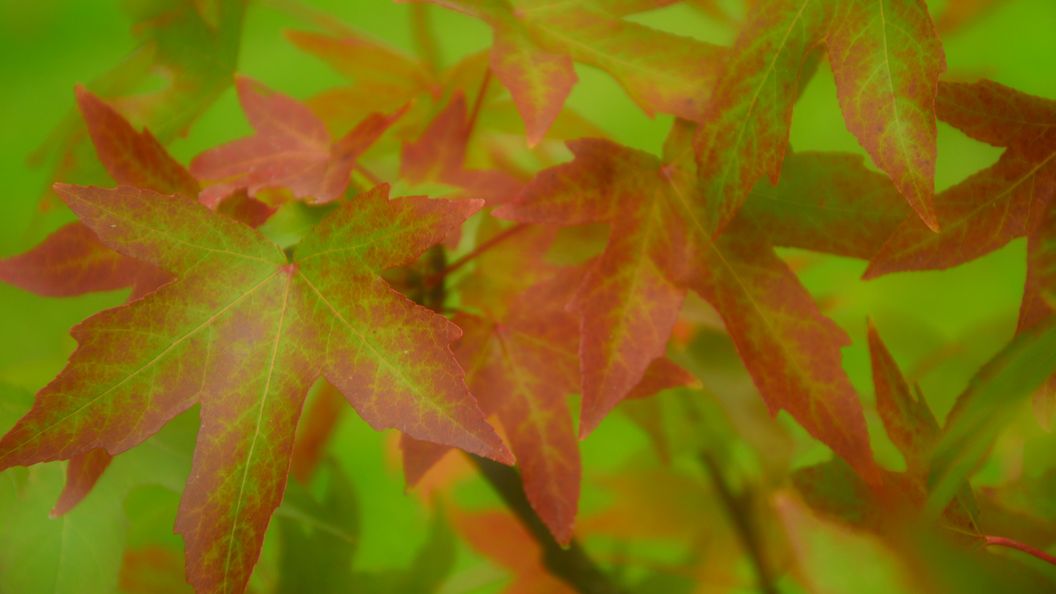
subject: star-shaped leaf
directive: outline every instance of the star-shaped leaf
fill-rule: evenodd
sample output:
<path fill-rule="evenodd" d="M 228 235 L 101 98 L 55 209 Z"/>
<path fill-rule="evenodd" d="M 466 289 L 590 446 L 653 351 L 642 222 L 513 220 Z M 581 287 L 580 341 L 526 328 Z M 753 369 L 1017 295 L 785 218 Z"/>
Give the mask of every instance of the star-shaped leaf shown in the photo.
<path fill-rule="evenodd" d="M 651 362 L 663 354 L 687 287 L 699 292 L 719 311 L 740 355 L 772 412 L 787 409 L 809 432 L 847 460 L 867 481 L 876 477 L 861 404 L 842 367 L 840 348 L 849 342 L 844 332 L 821 314 L 813 300 L 766 240 L 765 233 L 746 220 L 713 241 L 700 195 L 696 193 L 691 126 L 678 121 L 669 136 L 663 159 L 606 141 L 590 139 L 568 143 L 575 160 L 540 172 L 517 201 L 496 210 L 497 215 L 528 222 L 564 225 L 605 222 L 613 227 L 604 252 L 593 261 L 572 304 L 582 326 L 580 354 L 583 378 L 583 409 L 580 432 L 585 435 L 640 382 Z"/>
<path fill-rule="evenodd" d="M 244 189 L 252 196 L 265 189 L 285 188 L 292 192 L 295 198 L 321 203 L 333 201 L 342 195 L 349 184 L 351 172 L 357 158 L 374 143 L 403 112 L 401 108 L 390 116 L 375 114 L 369 116 L 335 143 L 324 125 L 306 106 L 287 96 L 271 91 L 260 84 L 245 77 L 239 77 L 236 82 L 240 103 L 256 134 L 203 152 L 191 162 L 191 173 L 208 184 L 201 197 L 205 204 L 214 206 L 236 191 Z"/>
<path fill-rule="evenodd" d="M 525 123 L 529 145 L 540 141 L 561 109 L 576 80 L 573 61 L 597 67 L 612 76 L 641 108 L 649 114 L 667 113 L 694 120 L 703 119 L 702 106 L 711 86 L 720 49 L 714 46 L 647 27 L 621 17 L 633 12 L 655 7 L 657 3 L 616 3 L 594 0 L 572 3 L 558 3 L 523 0 L 496 2 L 476 0 L 429 0 L 435 3 L 481 19 L 493 28 L 493 42 L 490 57 L 492 71 L 510 92 Z"/>
<path fill-rule="evenodd" d="M 186 540 L 188 578 L 198 592 L 242 592 L 257 558 L 268 520 L 281 499 L 289 468 L 295 430 L 306 390 L 322 375 L 340 390 L 366 421 L 376 428 L 394 427 L 417 438 L 443 443 L 507 462 L 513 461 L 464 385 L 462 372 L 447 345 L 461 334 L 456 326 L 394 292 L 378 275 L 385 268 L 408 263 L 450 232 L 480 205 L 479 201 L 436 202 L 423 198 L 388 200 L 386 185 L 360 196 L 333 212 L 294 250 L 292 259 L 258 232 L 185 199 L 127 187 L 110 190 L 61 185 L 58 189 L 74 212 L 111 248 L 172 272 L 177 279 L 142 299 L 96 315 L 73 330 L 79 345 L 63 373 L 41 391 L 32 410 L 0 440 L 0 468 L 74 457 L 100 447 L 113 455 L 139 444 L 184 409 L 200 402 L 202 427 L 175 528 Z"/>

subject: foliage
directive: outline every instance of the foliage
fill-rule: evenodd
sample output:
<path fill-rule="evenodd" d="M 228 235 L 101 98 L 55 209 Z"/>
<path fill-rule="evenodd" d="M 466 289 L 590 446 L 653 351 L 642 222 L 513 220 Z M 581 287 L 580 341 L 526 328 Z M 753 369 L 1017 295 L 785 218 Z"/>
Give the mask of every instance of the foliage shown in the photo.
<path fill-rule="evenodd" d="M 12 345 L 21 322 L 41 337 L 73 336 L 47 354 L 1 351 L 0 592 L 715 592 L 1047 592 L 1056 587 L 1052 414 L 1056 390 L 1056 88 L 1041 82 L 1056 46 L 1013 58 L 1033 64 L 1016 77 L 963 57 L 965 42 L 999 23 L 1034 19 L 1056 25 L 1056 7 L 1045 1 L 799 0 L 720 2 L 705 0 L 435 0 L 380 7 L 410 21 L 384 42 L 298 0 L 146 0 L 127 3 L 137 46 L 118 66 L 73 91 L 77 116 L 47 115 L 56 130 L 35 158 L 51 155 L 48 190 L 14 227 L 23 236 L 0 261 Z M 254 45 L 254 14 L 294 28 Z M 294 79 L 316 67 L 329 69 L 309 92 Z M 278 51 L 294 65 L 284 77 L 269 68 Z M 350 23 L 373 10 L 352 2 Z M 366 424 L 341 417 L 348 403 Z"/>

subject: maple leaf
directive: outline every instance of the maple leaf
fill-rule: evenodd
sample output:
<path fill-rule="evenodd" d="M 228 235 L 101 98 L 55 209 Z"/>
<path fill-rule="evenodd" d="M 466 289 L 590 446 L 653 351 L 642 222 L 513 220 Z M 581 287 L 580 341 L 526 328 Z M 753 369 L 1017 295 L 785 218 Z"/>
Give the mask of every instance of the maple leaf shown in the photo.
<path fill-rule="evenodd" d="M 93 292 L 133 287 L 133 298 L 149 293 L 169 279 L 168 274 L 151 265 L 121 255 L 100 243 L 93 232 L 80 222 L 74 222 L 66 225 L 48 236 L 42 243 L 23 254 L 0 261 L 0 280 L 41 295 L 52 296 L 70 296 Z M 148 130 L 138 132 L 114 109 L 79 86 L 76 90 L 77 103 L 100 161 L 118 184 L 148 188 L 159 192 L 194 197 L 199 190 L 197 182 L 182 166 L 171 157 Z"/>
<path fill-rule="evenodd" d="M 868 338 L 875 390 L 877 410 L 891 440 L 903 455 L 910 473 L 917 475 L 926 472 L 930 459 L 930 453 L 940 432 L 938 423 L 919 390 L 915 393 L 911 391 L 897 364 L 881 339 L 871 320 L 868 329 Z"/>
<path fill-rule="evenodd" d="M 648 365 L 663 354 L 685 292 L 670 280 L 678 277 L 684 264 L 673 261 L 672 228 L 677 225 L 676 199 L 671 196 L 674 187 L 665 183 L 661 161 L 648 154 L 624 148 L 607 140 L 587 139 L 567 143 L 575 158 L 572 162 L 542 171 L 515 202 L 498 208 L 494 215 L 526 222 L 563 225 L 605 222 L 613 226 L 605 251 L 591 264 L 570 306 L 579 318 L 583 338 L 581 345 L 583 404 L 579 434 L 586 436 L 601 420 L 641 379 Z"/>
<path fill-rule="evenodd" d="M 209 183 L 200 197 L 205 204 L 214 207 L 234 192 L 244 188 L 251 197 L 265 189 L 284 188 L 290 190 L 296 198 L 318 203 L 330 202 L 340 197 L 348 186 L 351 172 L 357 158 L 375 142 L 402 114 L 405 108 L 401 108 L 391 115 L 372 114 L 336 142 L 332 141 L 326 127 L 306 106 L 287 96 L 271 91 L 262 85 L 245 77 L 237 77 L 236 84 L 240 103 L 256 134 L 207 150 L 193 159 L 190 168 L 194 176 Z"/>
<path fill-rule="evenodd" d="M 901 196 L 887 177 L 866 167 L 861 156 L 842 153 L 805 152 L 786 155 L 782 168 L 781 176 L 776 186 L 764 181 L 757 183 L 739 214 L 759 229 L 765 229 L 768 241 L 776 246 L 800 248 L 843 256 L 868 259 L 874 256 L 891 234 L 911 213 Z"/>
<path fill-rule="evenodd" d="M 868 440 L 868 434 L 859 398 L 842 367 L 840 349 L 850 343 L 846 333 L 823 314 L 788 265 L 779 258 L 765 239 L 765 231 L 745 225 L 731 228 L 721 236 L 703 267 L 704 273 L 694 288 L 718 310 L 740 355 L 772 414 L 784 408 L 812 435 L 842 457 L 868 482 L 873 483 L 878 477 Z"/>
<path fill-rule="evenodd" d="M 707 228 L 717 232 L 732 220 L 756 182 L 766 175 L 776 184 L 786 151 L 793 108 L 802 87 L 801 79 L 813 69 L 813 55 L 824 43 L 833 70 L 842 111 L 848 127 L 881 170 L 889 175 L 902 195 L 929 227 L 937 229 L 932 203 L 936 139 L 934 108 L 937 81 L 946 66 L 942 49 L 922 0 L 782 0 L 754 3 L 712 93 L 696 143 L 700 182 L 706 194 L 714 197 L 705 211 Z"/>
<path fill-rule="evenodd" d="M 695 189 L 690 125 L 676 122 L 666 144 L 664 159 L 598 139 L 569 142 L 574 161 L 542 171 L 515 202 L 496 208 L 495 215 L 528 222 L 562 225 L 607 222 L 613 227 L 604 252 L 593 262 L 571 306 L 580 317 L 583 406 L 580 431 L 585 436 L 640 380 L 651 362 L 663 354 L 687 286 L 711 301 L 722 317 L 742 359 L 771 410 L 787 409 L 809 432 L 846 459 L 868 480 L 874 477 L 875 470 L 860 402 L 842 367 L 840 348 L 850 342 L 841 329 L 824 317 L 788 266 L 777 257 L 761 232 L 746 222 L 713 242 Z"/>
<path fill-rule="evenodd" d="M 434 3 L 478 18 L 489 24 L 494 32 L 490 59 L 492 71 L 510 92 L 525 123 L 529 145 L 540 141 L 561 109 L 576 80 L 573 60 L 596 67 L 612 76 L 647 114 L 666 113 L 693 120 L 702 120 L 702 105 L 714 78 L 715 62 L 722 52 L 715 46 L 663 32 L 620 18 L 627 14 L 662 5 L 658 2 L 612 3 L 592 0 L 570 4 L 517 0 L 507 3 L 491 3 L 478 0 L 429 0 Z"/>
<path fill-rule="evenodd" d="M 485 199 L 490 203 L 506 201 L 517 194 L 523 184 L 511 175 L 495 170 L 473 170 L 465 167 L 467 145 L 470 137 L 472 122 L 468 113 L 464 95 L 457 91 L 453 98 L 434 118 L 415 141 L 403 144 L 401 155 L 400 178 L 415 184 L 432 181 L 443 183 L 461 188 L 474 197 Z"/>
<path fill-rule="evenodd" d="M 246 0 L 144 0 L 123 4 L 134 23 L 132 30 L 137 40 L 136 48 L 120 64 L 96 79 L 89 87 L 112 101 L 133 120 L 153 130 L 164 144 L 186 133 L 190 126 L 228 87 L 237 62 Z M 50 140 L 39 149 L 37 157 L 54 146 L 62 155 L 54 177 L 55 181 L 73 181 L 82 183 L 95 180 L 94 163 L 86 163 L 82 154 L 83 131 L 71 116 L 55 130 Z M 160 86 L 153 82 L 149 91 L 142 90 L 143 82 L 152 79 L 164 81 Z"/>
<path fill-rule="evenodd" d="M 460 313 L 454 320 L 465 332 L 454 351 L 465 369 L 467 382 L 486 415 L 496 414 L 503 427 L 510 447 L 516 457 L 528 503 L 560 544 L 570 543 L 580 492 L 580 454 L 566 397 L 580 390 L 578 319 L 565 309 L 583 275 L 582 267 L 557 267 L 544 259 L 555 234 L 549 228 L 524 226 L 502 229 L 493 218 L 483 223 L 480 245 L 493 246 L 476 257 L 474 273 L 459 282 L 461 303 L 479 313 Z M 692 379 L 680 368 L 664 358 L 654 361 L 628 397 L 647 398 L 666 388 L 686 384 Z M 414 485 L 447 449 L 405 437 L 402 441 L 405 474 L 409 485 Z"/>
<path fill-rule="evenodd" d="M 1056 371 L 1056 318 L 1051 318 L 1044 323 L 1021 331 L 976 373 L 966 390 L 962 392 L 949 416 L 932 454 L 929 481 L 929 497 L 926 509 L 933 515 L 945 508 L 950 499 L 959 491 L 991 447 L 998 434 L 1014 410 L 1016 401 L 1027 396 Z"/>
<path fill-rule="evenodd" d="M 303 421 L 298 426 L 291 461 L 291 473 L 302 483 L 307 483 L 325 454 L 325 447 L 337 425 L 344 407 L 342 394 L 328 382 L 323 382 L 310 402 Z"/>
<path fill-rule="evenodd" d="M 414 58 L 396 49 L 342 26 L 338 35 L 331 35 L 300 31 L 287 31 L 286 36 L 297 48 L 322 60 L 336 72 L 349 80 L 353 84 L 324 90 L 307 101 L 308 106 L 331 126 L 338 126 L 341 132 L 360 120 L 364 114 L 390 109 L 394 105 L 403 105 L 416 101 L 406 119 L 418 122 L 414 112 L 425 105 L 419 100 L 424 97 L 438 98 L 450 81 L 436 75 Z"/>
<path fill-rule="evenodd" d="M 982 256 L 1027 233 L 1033 227 L 1056 188 L 1056 101 L 1034 97 L 989 81 L 970 84 L 941 83 L 936 110 L 939 117 L 977 140 L 1007 148 L 997 162 L 936 196 L 936 210 L 943 229 L 935 234 L 909 219 L 898 227 L 869 265 L 864 277 L 871 278 L 897 271 L 945 269 Z"/>
<path fill-rule="evenodd" d="M 513 460 L 480 412 L 447 345 L 460 335 L 456 326 L 399 296 L 378 277 L 382 268 L 407 263 L 447 234 L 480 206 L 480 202 L 434 202 L 424 198 L 387 199 L 388 186 L 380 186 L 331 213 L 294 251 L 293 261 L 256 231 L 182 198 L 134 188 L 105 189 L 59 186 L 71 209 L 111 248 L 174 272 L 176 280 L 142 299 L 94 316 L 73 330 L 78 346 L 65 370 L 39 393 L 35 405 L 0 441 L 0 468 L 73 457 L 100 447 L 115 455 L 139 443 L 183 410 L 200 401 L 202 426 L 175 529 L 186 539 L 188 579 L 199 592 L 242 592 L 258 555 L 267 523 L 284 490 L 296 424 L 307 388 L 321 375 L 334 385 L 374 428 L 394 427 L 420 438 L 444 443 L 507 462 Z"/>

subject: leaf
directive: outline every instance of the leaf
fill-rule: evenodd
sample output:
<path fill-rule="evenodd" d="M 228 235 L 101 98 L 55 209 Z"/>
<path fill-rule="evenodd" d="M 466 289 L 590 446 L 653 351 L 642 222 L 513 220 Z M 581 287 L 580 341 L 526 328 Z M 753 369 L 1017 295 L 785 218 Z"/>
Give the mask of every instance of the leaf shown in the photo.
<path fill-rule="evenodd" d="M 134 297 L 149 293 L 169 279 L 169 275 L 156 267 L 122 256 L 102 244 L 91 229 L 77 222 L 65 225 L 47 237 L 44 241 L 25 253 L 0 260 L 0 280 L 38 295 L 54 297 L 74 296 L 93 292 L 110 291 L 132 286 Z"/>
<path fill-rule="evenodd" d="M 940 223 L 932 203 L 936 152 L 935 104 L 939 77 L 947 67 L 942 46 L 923 0 L 847 0 L 839 4 L 839 14 L 828 37 L 828 51 L 841 108 L 848 128 L 857 138 L 879 168 L 889 175 L 897 188 L 928 228 L 938 232 Z"/>
<path fill-rule="evenodd" d="M 828 446 L 851 465 L 866 482 L 876 483 L 878 470 L 872 456 L 866 425 L 859 398 L 842 367 L 841 348 L 850 342 L 844 331 L 822 314 L 817 305 L 789 267 L 774 252 L 763 237 L 762 231 L 744 227 L 734 227 L 720 237 L 704 265 L 705 275 L 697 281 L 696 290 L 719 311 L 740 356 L 773 415 L 785 409 L 814 437 Z"/>
<path fill-rule="evenodd" d="M 502 202 L 517 194 L 523 184 L 519 180 L 503 172 L 495 170 L 482 171 L 466 168 L 466 152 L 471 130 L 464 96 L 458 92 L 435 117 L 416 140 L 402 145 L 400 177 L 412 183 L 439 182 L 464 189 L 471 196 L 484 199 L 491 203 Z"/>
<path fill-rule="evenodd" d="M 82 224 L 75 222 L 62 227 L 28 252 L 0 261 L 0 280 L 44 296 L 70 296 L 133 286 L 133 299 L 148 293 L 170 279 L 165 272 L 145 263 L 122 256 L 100 243 L 93 232 Z M 76 91 L 77 103 L 100 161 L 117 184 L 152 189 L 162 193 L 194 197 L 200 189 L 193 177 L 165 151 L 149 131 L 137 132 L 119 112 L 79 86 Z"/>
<path fill-rule="evenodd" d="M 773 245 L 805 249 L 858 258 L 871 258 L 910 213 L 904 201 L 886 176 L 867 169 L 861 156 L 839 153 L 805 152 L 788 155 L 784 160 L 780 179 L 776 186 L 763 181 L 757 183 L 743 207 L 741 216 L 757 228 L 766 230 L 767 238 Z"/>
<path fill-rule="evenodd" d="M 690 286 L 713 304 L 723 318 L 741 357 L 773 414 L 784 407 L 812 434 L 850 462 L 868 481 L 876 473 L 860 403 L 842 367 L 839 349 L 849 342 L 845 334 L 822 314 L 791 271 L 777 257 L 759 232 L 746 224 L 713 243 L 695 188 L 689 125 L 675 124 L 666 144 L 664 160 L 601 140 L 570 141 L 575 160 L 540 172 L 517 201 L 496 209 L 495 215 L 530 222 L 565 225 L 608 221 L 612 226 L 609 243 L 590 269 L 573 303 L 582 320 L 581 357 L 584 396 L 580 433 L 584 435 L 641 380 L 647 366 L 663 352 L 680 307 L 684 286 Z"/>
<path fill-rule="evenodd" d="M 908 559 L 903 559 L 894 548 L 874 536 L 826 521 L 816 516 L 801 502 L 787 493 L 780 493 L 775 497 L 774 505 L 780 524 L 788 538 L 793 572 L 809 592 L 820 594 L 836 594 L 844 592 L 880 593 L 891 592 L 924 592 L 929 590 L 918 584 L 917 572 Z M 840 567 L 855 567 L 854 571 L 832 571 L 833 563 Z M 868 563 L 860 563 L 867 558 Z"/>
<path fill-rule="evenodd" d="M 721 72 L 705 112 L 704 122 L 694 143 L 702 192 L 711 198 L 704 210 L 704 226 L 712 232 L 717 232 L 731 221 L 757 181 L 766 175 L 776 184 L 787 146 L 793 107 L 800 93 L 800 77 L 811 51 L 822 42 L 830 10 L 825 0 L 780 0 L 753 5 Z"/>
<path fill-rule="evenodd" d="M 309 590 L 321 593 L 344 592 L 351 578 L 353 557 L 360 543 L 360 510 L 356 494 L 349 480 L 336 465 L 329 465 L 329 483 L 324 497 L 317 500 L 301 486 L 294 484 L 290 486 L 282 505 L 277 512 L 282 545 L 281 549 L 279 581 L 276 591 L 281 594 L 290 594 Z"/>
<path fill-rule="evenodd" d="M 490 55 L 492 71 L 500 82 L 510 91 L 514 102 L 525 124 L 528 146 L 534 146 L 540 142 L 560 112 L 577 79 L 572 60 L 565 54 L 547 52 L 536 47 L 523 27 L 517 22 L 496 21 L 494 25 L 494 40 Z"/>
<path fill-rule="evenodd" d="M 163 193 L 194 197 L 200 190 L 198 183 L 184 167 L 174 160 L 147 129 L 137 132 L 118 112 L 82 87 L 77 87 L 76 92 L 77 102 L 99 159 L 110 175 L 118 184 L 150 189 Z"/>
<path fill-rule="evenodd" d="M 1026 397 L 1056 370 L 1056 324 L 1055 320 L 1020 333 L 973 377 L 969 386 L 959 397 L 948 419 L 933 453 L 931 474 L 929 478 L 930 493 L 926 510 L 934 514 L 942 510 L 983 459 L 1018 401 Z"/>
<path fill-rule="evenodd" d="M 493 28 L 491 66 L 497 77 L 510 91 L 526 125 L 529 144 L 538 142 L 560 110 L 575 80 L 572 60 L 599 68 L 613 77 L 646 113 L 669 113 L 686 119 L 699 120 L 703 118 L 702 103 L 714 78 L 714 64 L 721 52 L 718 48 L 695 40 L 666 33 L 621 18 L 621 9 L 606 2 L 553 3 L 519 0 L 508 3 L 494 3 L 471 0 L 430 0 L 435 3 L 483 20 Z"/>
<path fill-rule="evenodd" d="M 793 108 L 801 90 L 801 77 L 812 72 L 814 51 L 825 43 L 837 85 L 838 96 L 847 126 L 929 228 L 937 228 L 932 205 L 936 136 L 934 109 L 937 79 L 945 68 L 944 54 L 923 2 L 919 0 L 784 0 L 754 3 L 730 53 L 732 57 L 721 71 L 695 143 L 702 192 L 714 197 L 705 210 L 705 228 L 717 233 L 731 221 L 758 180 L 766 175 L 776 185 L 786 151 Z"/>
<path fill-rule="evenodd" d="M 891 440 L 903 455 L 910 473 L 917 475 L 927 472 L 931 451 L 939 435 L 939 426 L 927 403 L 919 392 L 912 393 L 901 371 L 870 321 L 868 332 L 868 338 L 875 390 L 877 410 Z"/>
<path fill-rule="evenodd" d="M 335 70 L 359 86 L 367 87 L 374 90 L 391 89 L 394 95 L 388 104 L 405 104 L 419 94 L 432 91 L 438 84 L 432 74 L 411 56 L 346 28 L 340 37 L 301 31 L 286 31 L 285 36 L 298 48 L 322 59 Z"/>
<path fill-rule="evenodd" d="M 936 106 L 938 117 L 972 138 L 997 147 L 1036 149 L 1042 153 L 1051 152 L 1056 143 L 1056 101 L 1030 95 L 986 79 L 973 83 L 944 82 L 940 83 Z"/>
<path fill-rule="evenodd" d="M 134 23 L 132 30 L 137 42 L 133 51 L 116 66 L 96 79 L 89 87 L 112 101 L 131 119 L 153 131 L 162 143 L 167 143 L 184 134 L 198 117 L 207 110 L 231 82 L 240 49 L 245 0 L 136 0 L 123 5 Z M 49 140 L 37 153 L 54 149 L 61 154 L 54 178 L 58 181 L 86 182 L 95 180 L 92 165 L 79 160 L 84 134 L 75 119 L 70 117 L 56 128 Z"/>
<path fill-rule="evenodd" d="M 479 512 L 456 511 L 453 515 L 453 522 L 457 531 L 470 546 L 513 574 L 513 581 L 502 590 L 503 594 L 570 594 L 574 591 L 567 585 L 550 574 L 545 568 L 539 546 L 529 533 L 515 517 L 504 511 L 492 510 Z"/>
<path fill-rule="evenodd" d="M 870 278 L 897 271 L 943 269 L 966 262 L 990 252 L 1027 233 L 1034 225 L 1056 189 L 1056 136 L 1047 132 L 1056 116 L 1056 102 L 1033 97 L 987 81 L 969 85 L 945 83 L 939 87 L 938 115 L 975 139 L 1007 147 L 998 162 L 938 195 L 935 201 L 937 215 L 942 227 L 940 233 L 932 233 L 915 221 L 907 220 L 895 231 L 872 261 L 864 276 Z"/>
<path fill-rule="evenodd" d="M 580 461 L 578 445 L 566 399 L 568 395 L 579 391 L 578 328 L 575 318 L 564 312 L 564 305 L 580 271 L 572 270 L 525 291 L 501 321 L 464 316 L 456 320 L 466 332 L 455 353 L 467 371 L 467 382 L 486 412 L 496 412 L 506 431 L 511 449 L 517 458 L 526 495 L 533 509 L 561 545 L 570 542 L 579 499 Z"/>
<path fill-rule="evenodd" d="M 1051 201 L 1046 207 L 1039 223 L 1028 239 L 1028 272 L 1024 300 L 1025 304 L 1028 299 L 1041 301 L 1049 314 L 1056 310 L 1056 201 Z M 1021 316 L 1020 327 L 1024 325 L 1023 320 L 1025 316 Z"/>
<path fill-rule="evenodd" d="M 199 179 L 210 183 L 200 196 L 205 205 L 214 206 L 234 192 L 245 188 L 251 197 L 266 189 L 287 188 L 297 198 L 316 203 L 330 202 L 341 196 L 349 184 L 349 178 L 356 159 L 380 137 L 403 113 L 402 108 L 390 116 L 372 114 L 336 142 L 332 141 L 323 123 L 305 106 L 289 97 L 272 91 L 244 76 L 235 80 L 240 103 L 256 134 L 203 152 L 191 162 L 191 172 Z"/>
<path fill-rule="evenodd" d="M 508 462 L 510 457 L 465 388 L 460 371 L 447 346 L 459 333 L 453 325 L 394 293 L 377 276 L 384 267 L 406 263 L 446 235 L 479 206 L 479 202 L 442 203 L 416 197 L 390 201 L 384 185 L 333 212 L 295 249 L 293 261 L 256 231 L 180 198 L 129 188 L 110 190 L 64 186 L 58 188 L 74 211 L 112 248 L 172 271 L 177 280 L 141 300 L 95 315 L 73 331 L 79 345 L 65 370 L 39 394 L 35 406 L 0 441 L 0 468 L 72 457 L 100 447 L 115 455 L 137 444 L 194 403 L 201 402 L 202 428 L 175 529 L 186 539 L 188 578 L 199 592 L 242 591 L 258 555 L 265 527 L 284 490 L 295 428 L 306 389 L 321 375 L 336 386 L 374 428 L 395 427 L 416 437 L 453 445 Z"/>
<path fill-rule="evenodd" d="M 66 483 L 58 501 L 50 513 L 51 517 L 58 517 L 68 512 L 82 500 L 92 489 L 112 460 L 110 454 L 104 449 L 92 449 L 84 454 L 71 459 L 67 467 L 66 478 Z"/>
<path fill-rule="evenodd" d="M 684 267 L 683 262 L 673 262 L 677 255 L 667 255 L 672 241 L 668 228 L 680 224 L 672 220 L 677 214 L 672 188 L 665 179 L 659 159 L 603 140 L 589 139 L 567 143 L 576 158 L 570 163 L 545 170 L 532 181 L 515 203 L 496 209 L 495 215 L 525 222 L 566 225 L 605 221 L 613 227 L 606 250 L 591 264 L 570 306 L 580 319 L 582 337 L 581 348 L 583 403 L 580 432 L 583 437 L 594 429 L 603 417 L 640 382 L 649 364 L 663 354 L 685 293 L 671 281 Z"/>
<path fill-rule="evenodd" d="M 1027 233 L 1035 211 L 1051 197 L 1056 188 L 1056 158 L 1039 163 L 1015 149 L 1008 149 L 994 166 L 977 173 L 936 197 L 936 207 L 943 230 L 938 233 L 931 232 L 914 220 L 907 221 L 898 227 L 871 262 L 863 277 L 868 279 L 899 271 L 945 269 L 980 257 Z"/>
<path fill-rule="evenodd" d="M 291 473 L 302 483 L 307 483 L 323 458 L 327 444 L 340 419 L 344 407 L 342 394 L 328 382 L 322 382 L 314 396 L 309 398 L 309 406 L 304 419 L 298 426 L 292 454 Z"/>

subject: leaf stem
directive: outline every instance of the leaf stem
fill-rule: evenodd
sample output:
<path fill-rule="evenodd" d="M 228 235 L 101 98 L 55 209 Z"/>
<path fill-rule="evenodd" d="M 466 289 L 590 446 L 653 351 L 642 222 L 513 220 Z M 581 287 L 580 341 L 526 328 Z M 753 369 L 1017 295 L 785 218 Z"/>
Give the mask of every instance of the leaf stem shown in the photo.
<path fill-rule="evenodd" d="M 535 513 L 527 499 L 519 473 L 515 469 L 475 455 L 466 453 L 482 475 L 538 543 L 542 551 L 542 560 L 548 571 L 582 594 L 623 594 L 623 590 L 612 582 L 580 545 L 574 539 L 567 548 L 562 548 L 555 540 L 543 522 Z"/>
<path fill-rule="evenodd" d="M 999 546 L 1014 549 L 1027 554 L 1052 565 L 1056 565 L 1056 556 L 1021 542 L 1005 537 L 984 535 L 983 539 L 986 546 Z"/>
<path fill-rule="evenodd" d="M 428 277 L 425 281 L 425 286 L 430 287 L 444 280 L 446 276 L 454 272 L 481 255 L 496 245 L 517 234 L 526 229 L 528 225 L 524 223 L 520 223 L 501 232 L 475 247 L 473 250 L 451 263 L 441 270 Z"/>
<path fill-rule="evenodd" d="M 742 499 L 735 494 L 726 480 L 719 465 L 711 454 L 705 450 L 699 453 L 699 459 L 709 475 L 714 485 L 719 498 L 729 517 L 745 551 L 753 566 L 757 576 L 759 591 L 765 594 L 779 594 L 773 583 L 773 578 L 769 569 L 750 516 L 744 506 Z"/>
<path fill-rule="evenodd" d="M 489 67 L 485 72 L 478 90 L 466 125 L 465 136 L 467 145 L 475 129 L 483 103 L 485 97 L 491 80 L 491 71 Z"/>
<path fill-rule="evenodd" d="M 431 73 L 435 75 L 440 72 L 442 63 L 440 47 L 435 35 L 429 5 L 418 3 L 412 3 L 410 13 L 411 25 L 416 51 Z"/>
<path fill-rule="evenodd" d="M 354 165 L 354 170 L 362 175 L 375 186 L 379 185 L 384 182 L 381 178 L 372 172 L 364 166 L 357 162 Z"/>

